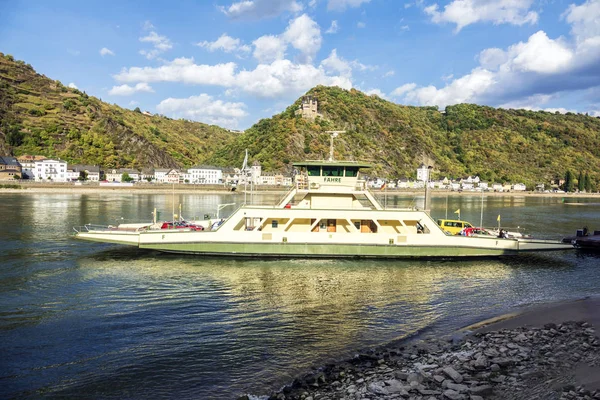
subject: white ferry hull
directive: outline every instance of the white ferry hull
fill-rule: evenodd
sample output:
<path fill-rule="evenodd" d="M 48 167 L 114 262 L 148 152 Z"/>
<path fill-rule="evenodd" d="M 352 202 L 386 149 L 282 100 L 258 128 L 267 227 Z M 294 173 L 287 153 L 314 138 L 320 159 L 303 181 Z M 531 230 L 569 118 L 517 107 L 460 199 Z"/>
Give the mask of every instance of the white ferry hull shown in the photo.
<path fill-rule="evenodd" d="M 527 239 L 508 239 L 453 236 L 442 236 L 435 238 L 429 235 L 389 235 L 377 234 L 360 236 L 342 233 L 299 233 L 294 235 L 257 232 L 230 232 L 217 230 L 213 232 L 199 232 L 166 230 L 135 232 L 84 232 L 76 234 L 76 239 L 136 246 L 140 248 L 181 254 L 217 255 L 248 257 L 303 257 L 326 258 L 398 258 L 491 257 L 511 255 L 529 251 L 572 250 L 572 245 L 554 241 Z"/>
<path fill-rule="evenodd" d="M 201 225 L 205 230 L 177 229 L 160 229 L 164 224 L 132 224 L 106 228 L 85 227 L 77 230 L 75 237 L 79 239 L 137 246 L 141 248 L 173 253 L 258 257 L 316 257 L 327 258 L 342 257 L 389 258 L 440 257 L 490 257 L 511 255 L 527 251 L 541 251 L 574 249 L 572 245 L 560 242 L 529 239 L 505 239 L 492 236 L 480 237 L 448 236 L 437 224 L 426 211 L 411 209 L 386 209 L 376 200 L 374 195 L 358 183 L 358 169 L 364 165 L 347 162 L 308 162 L 297 165 L 305 169 L 305 174 L 295 177 L 298 187 L 292 190 L 274 207 L 243 205 L 226 220 L 194 222 L 196 227 Z"/>

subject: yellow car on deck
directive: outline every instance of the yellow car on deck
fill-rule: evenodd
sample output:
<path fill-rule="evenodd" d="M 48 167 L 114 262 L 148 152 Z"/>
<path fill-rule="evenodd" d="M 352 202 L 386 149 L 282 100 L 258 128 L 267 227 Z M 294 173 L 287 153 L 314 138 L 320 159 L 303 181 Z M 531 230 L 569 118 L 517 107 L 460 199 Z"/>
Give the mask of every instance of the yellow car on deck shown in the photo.
<path fill-rule="evenodd" d="M 438 219 L 437 222 L 440 227 L 446 232 L 450 234 L 455 235 L 459 234 L 463 229 L 467 228 L 471 228 L 474 226 L 467 221 L 455 220 Z"/>

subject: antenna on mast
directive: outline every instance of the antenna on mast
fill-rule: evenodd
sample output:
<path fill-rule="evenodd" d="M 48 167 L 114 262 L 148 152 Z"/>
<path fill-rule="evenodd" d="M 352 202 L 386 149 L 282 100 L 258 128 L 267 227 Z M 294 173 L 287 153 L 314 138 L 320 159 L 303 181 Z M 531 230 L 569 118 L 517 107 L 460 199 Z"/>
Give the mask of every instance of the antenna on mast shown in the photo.
<path fill-rule="evenodd" d="M 330 140 L 330 150 L 329 161 L 334 161 L 333 156 L 334 158 L 334 153 L 333 140 L 336 136 L 337 137 L 339 134 L 344 133 L 347 131 L 327 131 L 324 133 L 328 133 L 331 135 Z"/>

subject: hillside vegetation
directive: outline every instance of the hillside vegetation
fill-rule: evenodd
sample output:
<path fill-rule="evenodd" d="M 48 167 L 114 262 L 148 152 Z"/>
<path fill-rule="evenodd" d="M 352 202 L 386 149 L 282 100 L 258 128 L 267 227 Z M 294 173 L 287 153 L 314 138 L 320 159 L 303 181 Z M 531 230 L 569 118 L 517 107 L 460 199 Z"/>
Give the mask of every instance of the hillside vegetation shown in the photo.
<path fill-rule="evenodd" d="M 367 161 L 373 164 L 372 174 L 389 178 L 414 177 L 416 168 L 423 162 L 433 166 L 437 177 L 459 177 L 476 174 L 488 181 L 534 184 L 565 176 L 569 169 L 573 175 L 589 174 L 593 183 L 600 183 L 600 119 L 573 113 L 562 114 L 539 111 L 507 110 L 469 104 L 449 106 L 442 113 L 435 107 L 402 106 L 355 90 L 318 86 L 306 93 L 318 98 L 320 117 L 310 121 L 294 114 L 301 104 L 302 97 L 281 113 L 258 122 L 241 135 L 216 126 L 158 116 L 148 116 L 107 103 L 38 74 L 28 65 L 0 52 L 0 154 L 37 154 L 61 158 L 74 163 L 98 164 L 107 167 L 183 167 L 204 163 L 222 166 L 240 166 L 247 148 L 252 161 L 259 161 L 266 172 L 290 172 L 293 162 L 308 159 L 326 159 L 329 152 L 329 130 L 346 130 L 335 141 L 335 158 L 340 159 Z"/>
<path fill-rule="evenodd" d="M 182 167 L 206 162 L 212 155 L 217 146 L 229 143 L 235 135 L 224 128 L 183 120 L 174 120 L 161 116 L 149 116 L 106 103 L 81 91 L 67 87 L 61 83 L 36 73 L 31 66 L 21 61 L 15 61 L 11 56 L 0 53 L 0 153 L 13 155 L 34 154 L 61 158 L 69 162 L 101 165 L 108 168 L 121 167 Z"/>
<path fill-rule="evenodd" d="M 421 107 L 403 106 L 354 90 L 317 86 L 306 94 L 318 97 L 320 113 L 324 116 L 311 121 L 294 115 L 303 100 L 299 99 L 282 113 L 260 121 L 233 142 L 215 153 L 213 160 L 218 163 L 233 159 L 242 160 L 244 148 L 269 171 L 290 168 L 290 163 L 302 159 L 325 159 L 329 152 L 329 135 L 323 132 L 330 130 L 347 130 L 335 140 L 335 158 L 368 161 L 374 165 L 373 173 L 393 178 L 415 176 L 417 167 L 423 162 L 434 167 L 438 176 L 459 177 L 476 174 L 486 180 L 498 182 L 521 182 L 531 185 L 564 176 L 569 168 L 575 176 L 581 171 L 589 174 L 595 183 L 600 177 L 600 119 L 571 113 L 565 115 L 540 111 L 508 110 L 470 104 L 463 104 L 446 107 L 445 112 L 439 112 L 436 107 Z"/>

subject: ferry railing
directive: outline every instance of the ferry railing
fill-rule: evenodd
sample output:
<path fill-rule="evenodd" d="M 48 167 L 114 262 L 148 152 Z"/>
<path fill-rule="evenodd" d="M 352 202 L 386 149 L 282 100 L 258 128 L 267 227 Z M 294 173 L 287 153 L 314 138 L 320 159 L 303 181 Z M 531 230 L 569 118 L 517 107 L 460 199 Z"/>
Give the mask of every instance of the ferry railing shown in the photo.
<path fill-rule="evenodd" d="M 85 224 L 87 225 L 73 227 L 73 230 L 78 233 L 94 231 L 108 231 L 106 232 L 115 231 L 136 232 L 143 229 L 139 228 L 120 228 L 117 226 L 110 225 L 106 226 L 107 225 L 103 225 Z"/>

